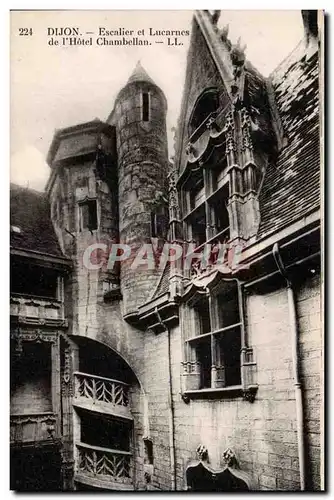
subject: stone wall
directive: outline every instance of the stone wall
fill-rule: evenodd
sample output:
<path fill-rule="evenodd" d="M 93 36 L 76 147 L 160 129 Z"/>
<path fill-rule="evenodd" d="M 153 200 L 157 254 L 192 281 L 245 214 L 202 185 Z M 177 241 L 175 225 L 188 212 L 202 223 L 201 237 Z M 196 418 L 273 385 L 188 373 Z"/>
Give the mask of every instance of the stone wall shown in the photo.
<path fill-rule="evenodd" d="M 260 490 L 299 490 L 299 467 L 297 445 L 296 414 L 294 384 L 292 377 L 291 344 L 286 287 L 280 287 L 273 290 L 251 291 L 247 297 L 248 334 L 255 353 L 259 388 L 254 402 L 250 403 L 240 398 L 203 399 L 191 400 L 187 406 L 180 397 L 180 368 L 182 348 L 179 327 L 171 332 L 173 394 L 177 475 L 177 487 L 180 491 L 184 486 L 184 471 L 188 461 L 196 458 L 195 449 L 201 443 L 208 447 L 210 461 L 213 466 L 223 465 L 221 455 L 225 448 L 230 447 L 235 451 L 241 468 L 251 473 Z M 320 489 L 320 458 L 321 360 L 320 355 L 321 343 L 319 313 L 319 287 L 318 278 L 307 278 L 297 290 L 300 347 L 302 358 L 301 366 L 306 400 L 305 404 L 306 440 L 309 455 L 307 465 L 307 486 L 311 489 Z M 149 424 L 155 453 L 153 485 L 157 488 L 171 489 L 171 474 L 169 450 L 168 401 L 167 333 L 156 334 L 145 332 L 145 373 L 142 378 L 149 399 Z"/>
<path fill-rule="evenodd" d="M 305 442 L 308 452 L 308 466 L 307 470 L 308 474 L 307 478 L 309 487 L 317 490 L 321 489 L 320 468 L 321 446 L 321 422 L 324 423 L 324 361 L 323 357 L 324 347 L 323 331 L 321 327 L 321 295 L 319 294 L 320 280 L 320 275 L 315 275 L 301 285 L 298 291 L 298 312 L 300 332 L 301 372 L 301 379 L 304 390 L 304 405 L 306 438 Z"/>

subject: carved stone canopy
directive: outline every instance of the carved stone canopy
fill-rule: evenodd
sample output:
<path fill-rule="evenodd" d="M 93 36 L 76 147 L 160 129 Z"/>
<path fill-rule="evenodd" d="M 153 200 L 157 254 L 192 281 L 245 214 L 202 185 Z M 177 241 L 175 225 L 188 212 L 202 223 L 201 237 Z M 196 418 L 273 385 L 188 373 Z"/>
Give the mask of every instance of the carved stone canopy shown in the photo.
<path fill-rule="evenodd" d="M 247 483 L 236 475 L 234 474 L 233 470 L 228 467 L 221 471 L 215 471 L 202 462 L 200 462 L 195 466 L 189 466 L 186 473 L 187 485 L 187 491 L 215 492 L 244 491 L 249 491 Z"/>
<path fill-rule="evenodd" d="M 224 451 L 222 458 L 226 465 L 223 469 L 215 469 L 210 466 L 208 462 L 208 451 L 205 445 L 199 445 L 196 450 L 199 461 L 190 463 L 186 469 L 186 475 L 187 491 L 215 492 L 246 491 L 254 489 L 252 479 L 249 474 L 239 469 L 238 463 L 234 452 L 229 448 Z"/>

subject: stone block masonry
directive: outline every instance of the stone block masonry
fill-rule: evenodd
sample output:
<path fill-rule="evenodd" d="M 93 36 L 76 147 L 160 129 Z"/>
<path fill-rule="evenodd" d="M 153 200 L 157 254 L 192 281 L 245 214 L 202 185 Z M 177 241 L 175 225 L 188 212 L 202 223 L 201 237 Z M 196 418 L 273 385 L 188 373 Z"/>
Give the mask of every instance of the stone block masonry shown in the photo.
<path fill-rule="evenodd" d="M 179 327 L 171 332 L 173 394 L 177 475 L 177 488 L 181 491 L 184 487 L 184 468 L 189 461 L 196 458 L 195 449 L 201 443 L 207 446 L 212 466 L 222 465 L 221 454 L 228 446 L 234 450 L 242 468 L 252 474 L 260 490 L 299 490 L 299 466 L 297 444 L 296 415 L 291 360 L 291 343 L 288 319 L 287 293 L 285 288 L 261 294 L 251 292 L 247 298 L 247 325 L 250 342 L 255 348 L 259 389 L 253 404 L 239 398 L 197 399 L 185 404 L 180 395 L 180 364 L 182 360 L 182 347 Z M 320 326 L 313 331 L 312 340 L 306 341 L 310 334 L 310 323 L 306 329 L 301 318 L 312 310 L 316 314 L 320 306 L 319 280 L 315 277 L 304 282 L 297 291 L 299 330 L 304 387 L 308 394 L 305 408 L 308 461 L 308 487 L 315 490 L 320 489 L 320 421 L 319 408 L 321 404 L 320 375 L 322 367 L 319 357 L 321 343 Z M 142 374 L 149 401 L 149 412 L 150 428 L 155 454 L 154 466 L 155 474 L 153 484 L 158 489 L 170 489 L 170 473 L 167 392 L 167 333 L 156 334 L 145 332 L 144 364 Z M 316 360 L 310 364 L 310 359 Z"/>
<path fill-rule="evenodd" d="M 167 188 L 168 159 L 166 125 L 166 103 L 165 98 L 160 89 L 149 80 L 144 81 L 136 74 L 121 91 L 116 99 L 114 110 L 111 116 L 111 123 L 115 123 L 118 139 L 117 149 L 119 165 L 119 216 L 120 242 L 130 245 L 134 249 L 138 249 L 153 236 L 151 228 L 151 219 L 158 193 L 166 198 Z M 128 265 L 123 265 L 121 269 L 121 283 L 125 314 L 135 313 L 141 305 L 150 298 L 158 282 L 161 272 L 156 270 L 148 270 L 142 273 L 130 269 Z M 144 120 L 143 111 L 143 94 L 148 95 L 148 115 Z"/>

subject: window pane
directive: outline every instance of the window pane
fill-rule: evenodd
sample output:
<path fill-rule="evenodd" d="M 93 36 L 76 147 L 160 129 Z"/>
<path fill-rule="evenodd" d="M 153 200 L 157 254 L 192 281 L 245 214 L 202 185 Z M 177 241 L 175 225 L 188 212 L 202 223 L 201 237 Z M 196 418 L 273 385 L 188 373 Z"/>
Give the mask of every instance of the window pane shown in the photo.
<path fill-rule="evenodd" d="M 82 230 L 88 227 L 89 219 L 89 215 L 88 208 L 87 204 L 82 204 L 81 206 L 80 204 L 81 222 L 81 230 Z"/>
<path fill-rule="evenodd" d="M 146 92 L 145 91 L 142 95 L 143 101 L 143 121 L 145 122 L 149 121 L 149 94 Z"/>
<path fill-rule="evenodd" d="M 81 204 L 80 205 L 80 229 L 83 230 L 87 229 L 92 230 L 97 230 L 97 205 L 96 200 L 90 200 L 86 202 Z"/>
<path fill-rule="evenodd" d="M 219 106 L 219 95 L 217 89 L 209 89 L 204 93 L 197 102 L 194 109 L 189 125 L 189 135 L 191 135 L 203 122 L 209 115 L 211 113 L 217 110 Z"/>
<path fill-rule="evenodd" d="M 211 388 L 211 367 L 212 363 L 211 352 L 211 335 L 209 337 L 201 340 L 196 346 L 196 359 L 200 364 L 201 376 L 200 389 L 207 388 Z"/>
<path fill-rule="evenodd" d="M 190 209 L 193 210 L 196 206 L 200 205 L 205 199 L 204 186 L 203 176 L 202 178 L 198 180 L 196 184 L 190 192 Z"/>
<path fill-rule="evenodd" d="M 37 296 L 57 298 L 57 280 L 58 272 L 52 269 L 35 266 L 25 265 L 13 260 L 12 259 L 10 278 L 10 289 L 12 293 L 33 295 Z"/>
<path fill-rule="evenodd" d="M 234 282 L 229 285 L 229 289 L 222 293 L 217 296 L 218 306 L 218 314 L 219 328 L 223 328 L 240 322 L 239 308 L 238 293 L 237 286 Z"/>
<path fill-rule="evenodd" d="M 214 230 L 216 234 L 228 228 L 229 228 L 229 216 L 227 208 L 227 204 L 229 196 L 229 186 L 225 185 L 217 194 L 214 199 L 210 204 L 212 206 L 214 219 L 213 223 L 214 227 Z"/>
<path fill-rule="evenodd" d="M 209 333 L 211 330 L 210 312 L 209 307 L 209 301 L 207 297 L 204 297 L 204 298 L 200 300 L 196 303 L 194 308 L 196 312 L 199 321 L 200 331 L 196 333 L 198 334 L 202 334 Z"/>
<path fill-rule="evenodd" d="M 197 247 L 206 241 L 206 223 L 205 210 L 204 206 L 201 206 L 192 217 L 191 219 L 192 235 L 192 239 L 195 243 Z"/>
<path fill-rule="evenodd" d="M 240 326 L 234 329 L 226 331 L 224 333 L 217 335 L 216 340 L 217 352 L 217 360 L 219 366 L 224 366 L 225 370 L 225 386 L 237 385 L 241 384 L 240 356 L 241 344 L 241 339 Z"/>
<path fill-rule="evenodd" d="M 224 175 L 225 170 L 227 166 L 227 161 L 225 157 L 224 160 L 218 164 L 217 164 L 213 166 L 211 171 L 212 181 L 212 192 L 216 191 L 216 190 L 222 186 Z"/>
<path fill-rule="evenodd" d="M 92 412 L 81 411 L 81 442 L 94 446 L 99 446 L 111 449 L 126 451 L 130 451 L 130 442 L 131 424 L 125 421 L 109 418 L 102 418 L 98 415 L 96 415 Z"/>
<path fill-rule="evenodd" d="M 167 206 L 163 205 L 157 207 L 155 211 L 151 212 L 151 236 L 159 238 L 166 238 L 168 233 L 169 219 L 169 215 Z"/>
<path fill-rule="evenodd" d="M 88 229 L 93 230 L 97 229 L 97 211 L 96 200 L 92 200 L 88 202 L 88 210 L 89 214 Z"/>

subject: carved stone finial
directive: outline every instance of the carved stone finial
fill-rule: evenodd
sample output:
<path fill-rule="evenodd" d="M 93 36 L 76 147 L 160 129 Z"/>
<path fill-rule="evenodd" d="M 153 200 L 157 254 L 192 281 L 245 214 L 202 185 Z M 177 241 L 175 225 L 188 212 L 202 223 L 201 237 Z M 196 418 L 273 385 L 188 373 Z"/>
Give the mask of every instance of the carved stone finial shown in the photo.
<path fill-rule="evenodd" d="M 208 451 L 206 446 L 201 444 L 197 447 L 196 452 L 197 456 L 200 461 L 207 461 L 208 457 Z"/>
<path fill-rule="evenodd" d="M 197 153 L 196 152 L 196 151 L 192 143 L 188 143 L 186 147 L 186 151 L 185 149 L 187 155 L 189 156 L 189 155 Z"/>
<path fill-rule="evenodd" d="M 224 461 L 228 467 L 233 467 L 237 466 L 237 462 L 235 453 L 234 452 L 231 448 L 227 448 L 223 453 L 222 456 Z"/>
<path fill-rule="evenodd" d="M 224 26 L 221 31 L 221 38 L 223 41 L 227 40 L 228 35 L 229 31 L 229 24 L 228 24 L 224 25 Z"/>
<path fill-rule="evenodd" d="M 212 22 L 215 26 L 216 25 L 220 17 L 221 11 L 219 10 L 214 10 L 212 14 L 212 18 L 211 16 Z"/>
<path fill-rule="evenodd" d="M 175 218 L 179 220 L 180 218 L 180 209 L 178 199 L 177 186 L 176 188 L 177 178 L 177 174 L 176 167 L 174 163 L 170 163 L 170 168 L 168 176 L 168 181 L 169 185 L 168 190 L 169 204 L 169 208 L 170 220 L 173 220 Z"/>

